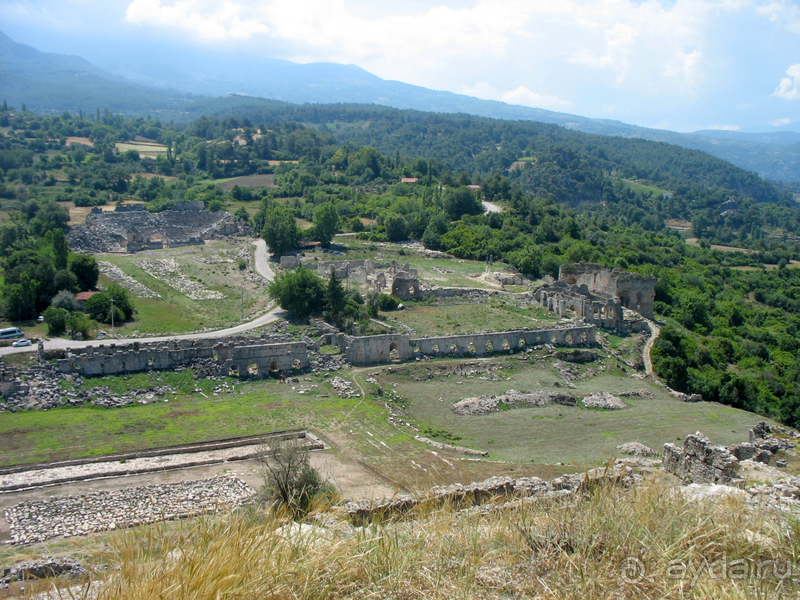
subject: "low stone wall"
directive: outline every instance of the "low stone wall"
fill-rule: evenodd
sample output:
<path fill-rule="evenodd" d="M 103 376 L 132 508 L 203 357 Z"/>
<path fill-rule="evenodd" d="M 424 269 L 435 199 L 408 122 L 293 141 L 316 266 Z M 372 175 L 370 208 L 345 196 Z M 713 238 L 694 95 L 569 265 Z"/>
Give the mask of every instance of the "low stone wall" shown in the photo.
<path fill-rule="evenodd" d="M 377 520 L 389 519 L 401 517 L 418 508 L 437 507 L 445 505 L 456 506 L 475 506 L 505 497 L 531 497 L 552 498 L 573 494 L 590 486 L 607 484 L 618 485 L 632 485 L 636 480 L 630 467 L 615 466 L 595 469 L 585 473 L 564 475 L 555 479 L 546 481 L 535 477 L 513 479 L 509 477 L 492 477 L 481 482 L 476 482 L 465 485 L 459 484 L 433 488 L 423 495 L 404 495 L 389 499 L 377 501 L 351 501 L 346 504 L 345 509 L 348 518 L 356 524 L 361 525 Z"/>
<path fill-rule="evenodd" d="M 736 471 L 739 460 L 730 453 L 729 449 L 723 446 L 712 446 L 707 438 L 699 432 L 685 437 L 683 449 L 678 448 L 675 444 L 669 443 L 665 444 L 662 464 L 664 470 L 676 476 L 684 483 L 698 483 L 723 484 L 737 478 Z"/>

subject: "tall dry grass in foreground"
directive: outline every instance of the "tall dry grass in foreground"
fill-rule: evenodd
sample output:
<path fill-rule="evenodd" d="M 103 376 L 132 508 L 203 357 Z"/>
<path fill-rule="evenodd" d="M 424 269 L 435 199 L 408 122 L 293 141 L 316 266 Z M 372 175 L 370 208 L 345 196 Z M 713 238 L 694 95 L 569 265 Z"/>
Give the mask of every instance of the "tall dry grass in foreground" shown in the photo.
<path fill-rule="evenodd" d="M 393 598 L 401 599 L 512 598 L 706 598 L 713 599 L 798 597 L 798 522 L 767 511 L 752 511 L 735 499 L 689 503 L 662 477 L 628 490 L 600 487 L 583 497 L 539 502 L 520 501 L 488 510 L 430 509 L 412 520 L 354 528 L 334 517 L 318 514 L 319 521 L 328 525 L 297 526 L 272 515 L 247 511 L 203 520 L 178 532 L 157 528 L 121 534 L 113 554 L 103 559 L 120 570 L 104 572 L 97 594 L 98 600 Z"/>

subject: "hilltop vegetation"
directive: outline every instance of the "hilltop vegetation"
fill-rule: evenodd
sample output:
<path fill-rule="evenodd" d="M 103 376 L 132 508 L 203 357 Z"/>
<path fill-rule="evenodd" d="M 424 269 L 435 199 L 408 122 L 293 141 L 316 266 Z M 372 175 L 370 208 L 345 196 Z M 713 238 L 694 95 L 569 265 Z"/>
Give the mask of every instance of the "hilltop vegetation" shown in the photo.
<path fill-rule="evenodd" d="M 273 112 L 215 119 L 207 116 L 182 127 L 142 118 L 126 120 L 109 112 L 48 117 L 7 109 L 0 112 L 0 198 L 9 217 L 0 228 L 0 254 L 9 266 L 17 253 L 40 247 L 47 231 L 69 227 L 65 207 L 136 201 L 157 212 L 185 200 L 201 200 L 209 210 L 231 210 L 261 232 L 277 215 L 288 216 L 288 247 L 301 238 L 329 241 L 333 231 L 350 231 L 371 242 L 421 239 L 425 246 L 465 259 L 503 261 L 533 278 L 556 274 L 564 262 L 592 261 L 656 276 L 656 311 L 667 323 L 653 354 L 656 370 L 675 388 L 793 423 L 800 423 L 800 363 L 797 336 L 800 326 L 800 272 L 791 267 L 799 258 L 800 211 L 789 194 L 746 172 L 702 153 L 664 144 L 589 135 L 548 125 L 369 108 L 277 105 Z M 682 222 L 699 241 L 699 246 L 688 245 L 669 223 Z M 150 141 L 148 157 L 129 147 L 119 152 L 116 143 Z M 484 198 L 506 208 L 503 212 L 482 214 L 478 200 Z M 265 177 L 257 187 L 235 178 L 254 175 Z M 743 251 L 722 253 L 711 244 L 734 245 Z M 403 177 L 417 182 L 396 183 Z"/>

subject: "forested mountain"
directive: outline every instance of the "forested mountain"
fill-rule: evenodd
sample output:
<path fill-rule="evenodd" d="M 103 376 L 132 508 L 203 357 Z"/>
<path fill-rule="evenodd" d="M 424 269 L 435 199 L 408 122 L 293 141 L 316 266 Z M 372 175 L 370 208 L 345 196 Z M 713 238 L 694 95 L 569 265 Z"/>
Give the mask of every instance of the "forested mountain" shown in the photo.
<path fill-rule="evenodd" d="M 92 112 L 99 108 L 130 116 L 158 115 L 164 120 L 186 122 L 203 115 L 244 114 L 248 110 L 261 108 L 268 113 L 275 102 L 240 95 L 259 96 L 293 102 L 370 104 L 441 113 L 462 113 L 498 119 L 536 121 L 590 133 L 665 142 L 706 152 L 768 179 L 786 181 L 800 181 L 800 151 L 790 131 L 779 137 L 736 135 L 684 134 L 629 125 L 618 121 L 590 118 L 492 101 L 381 79 L 356 66 L 319 63 L 303 65 L 280 60 L 255 57 L 247 61 L 231 61 L 211 52 L 196 58 L 169 56 L 155 65 L 142 63 L 133 58 L 116 66 L 116 76 L 77 57 L 43 53 L 14 41 L 0 32 L 0 82 L 5 100 L 13 106 L 25 106 L 37 112 L 55 114 L 64 110 Z M 149 85 L 144 87 L 132 81 Z"/>
<path fill-rule="evenodd" d="M 92 111 L 98 108 L 107 108 L 128 114 L 134 114 L 141 111 L 157 113 L 164 110 L 174 110 L 190 101 L 188 95 L 173 92 L 169 94 L 161 90 L 149 89 L 102 70 L 80 57 L 41 52 L 29 46 L 15 42 L 0 31 L 0 89 L 5 101 L 16 107 L 24 106 L 33 111 L 43 113 L 60 112 L 66 110 L 76 112 L 81 110 Z"/>

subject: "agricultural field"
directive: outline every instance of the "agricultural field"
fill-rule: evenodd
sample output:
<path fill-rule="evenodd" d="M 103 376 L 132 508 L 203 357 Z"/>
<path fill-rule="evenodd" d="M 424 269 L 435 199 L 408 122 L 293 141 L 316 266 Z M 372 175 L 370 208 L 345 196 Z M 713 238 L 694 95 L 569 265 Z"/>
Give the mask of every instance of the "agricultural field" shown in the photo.
<path fill-rule="evenodd" d="M 166 155 L 167 151 L 167 146 L 153 142 L 132 141 L 130 142 L 119 142 L 115 144 L 116 151 L 121 154 L 128 151 L 133 150 L 137 151 L 141 158 L 156 158 L 159 156 Z"/>
<path fill-rule="evenodd" d="M 230 192 L 234 186 L 247 187 L 277 187 L 274 183 L 274 174 L 265 174 L 263 175 L 253 175 L 217 180 L 210 182 L 217 184 L 223 191 Z"/>

